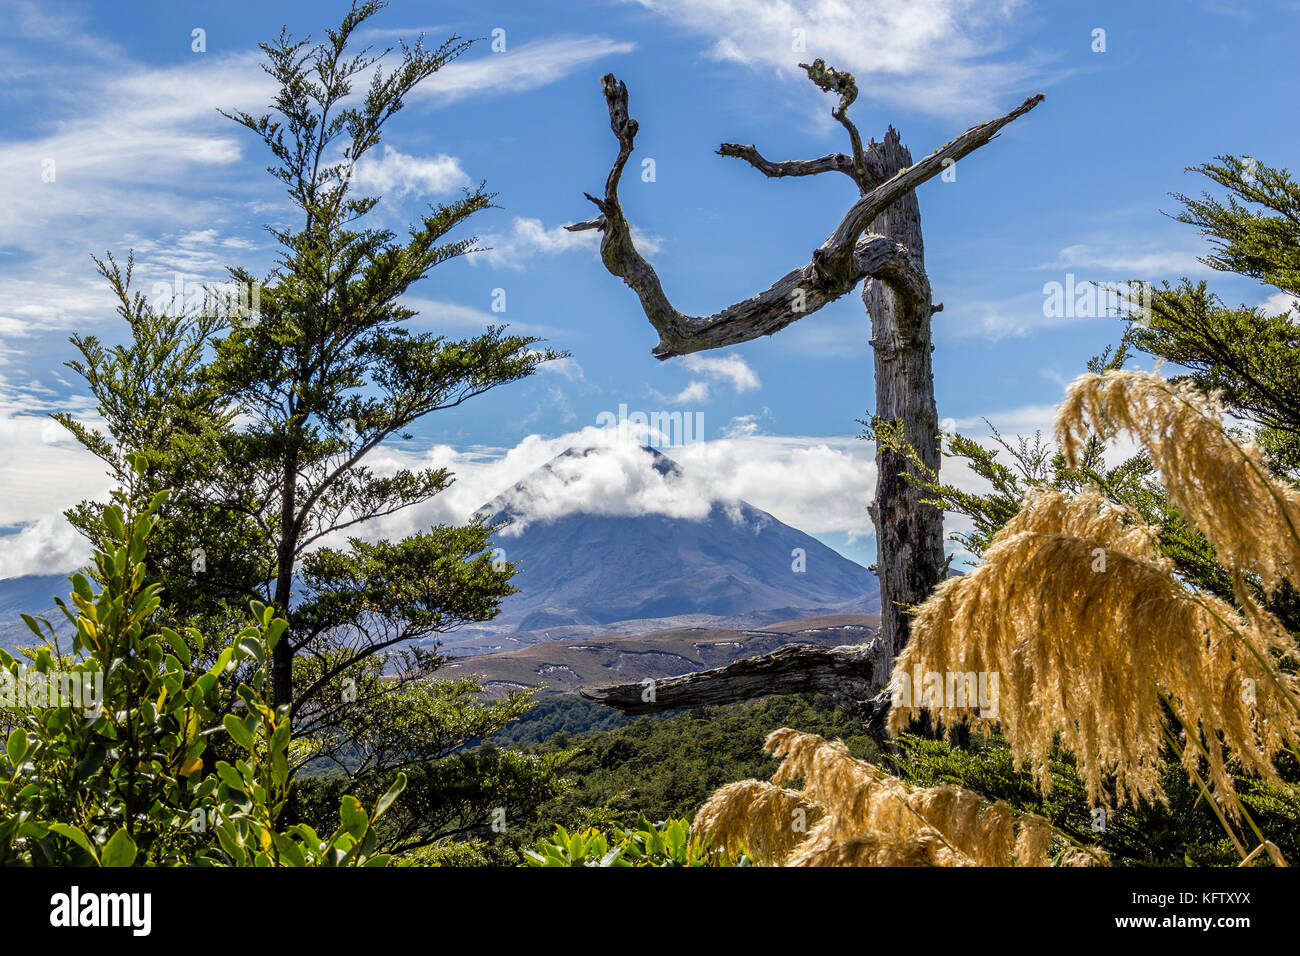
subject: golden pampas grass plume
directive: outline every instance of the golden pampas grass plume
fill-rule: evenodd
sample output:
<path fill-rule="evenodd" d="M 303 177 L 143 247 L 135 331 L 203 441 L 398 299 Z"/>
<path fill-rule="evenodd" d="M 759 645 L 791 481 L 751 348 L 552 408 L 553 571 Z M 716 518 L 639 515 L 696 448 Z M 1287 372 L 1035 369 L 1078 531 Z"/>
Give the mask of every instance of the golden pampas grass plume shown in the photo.
<path fill-rule="evenodd" d="M 768 864 L 802 866 L 1049 866 L 1049 849 L 1056 833 L 1042 817 L 1017 813 L 1007 803 L 992 803 L 968 790 L 950 786 L 923 788 L 908 785 L 872 764 L 852 757 L 842 743 L 784 728 L 769 735 L 764 748 L 782 759 L 771 784 L 748 780 L 720 788 L 700 810 L 692 826 L 692 839 L 710 847 L 766 847 L 760 858 Z M 802 791 L 782 789 L 780 784 L 802 779 Z M 1092 862 L 1104 862 L 1104 855 L 1093 852 Z M 795 820 L 809 823 L 807 828 L 793 826 Z"/>
<path fill-rule="evenodd" d="M 1018 514 L 995 536 L 982 564 L 965 576 L 944 581 L 915 614 L 909 643 L 897 660 L 893 680 L 899 683 L 916 671 L 998 673 L 997 718 L 1014 759 L 1029 763 L 1043 792 L 1050 792 L 1049 754 L 1056 742 L 1075 755 L 1090 802 L 1101 803 L 1105 779 L 1113 774 L 1118 797 L 1131 801 L 1164 799 L 1160 778 L 1169 706 L 1189 737 L 1182 759 L 1190 774 L 1205 758 L 1213 791 L 1235 812 L 1224 747 L 1247 769 L 1277 783 L 1272 757 L 1290 741 L 1300 739 L 1300 715 L 1294 706 L 1300 683 L 1271 665 L 1279 657 L 1296 657 L 1296 646 L 1276 621 L 1253 605 L 1245 615 L 1214 596 L 1188 590 L 1175 578 L 1172 562 L 1155 551 L 1156 532 L 1130 511 L 1108 504 L 1094 488 L 1071 498 L 1048 488 L 1030 492 Z M 947 726 L 977 721 L 973 711 L 947 700 L 916 702 L 890 711 L 890 729 L 899 732 L 925 708 Z"/>
<path fill-rule="evenodd" d="M 798 851 L 785 865 L 799 867 L 924 867 L 928 866 L 949 867 L 975 866 L 974 862 L 951 848 L 937 830 L 923 828 L 908 836 L 892 840 L 879 834 L 866 834 L 839 841 L 829 832 L 818 834 L 801 846 Z"/>
<path fill-rule="evenodd" d="M 797 792 L 756 780 L 744 780 L 723 786 L 697 811 L 692 824 L 692 836 L 705 838 L 710 849 L 723 850 L 733 855 L 742 852 L 761 860 L 781 860 L 788 856 L 797 844 L 806 838 L 807 830 L 825 816 L 822 809 L 806 800 Z"/>
<path fill-rule="evenodd" d="M 1104 441 L 1125 432 L 1140 440 L 1160 476 L 1169 498 L 1187 520 L 1201 530 L 1228 566 L 1257 574 L 1269 590 L 1275 590 L 1285 578 L 1300 587 L 1300 492 L 1271 478 L 1255 445 L 1238 443 L 1222 428 L 1223 409 L 1216 396 L 1207 396 L 1189 383 L 1171 383 L 1155 372 L 1117 371 L 1083 375 L 1069 386 L 1058 415 L 1056 438 L 1069 465 L 1076 466 L 1091 433 Z"/>

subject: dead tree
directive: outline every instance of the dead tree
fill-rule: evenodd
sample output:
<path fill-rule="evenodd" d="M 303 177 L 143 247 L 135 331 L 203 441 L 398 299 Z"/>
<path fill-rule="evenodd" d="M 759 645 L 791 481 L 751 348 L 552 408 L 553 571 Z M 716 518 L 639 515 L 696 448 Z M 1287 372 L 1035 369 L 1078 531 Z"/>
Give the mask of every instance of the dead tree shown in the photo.
<path fill-rule="evenodd" d="M 864 279 L 863 298 L 871 321 L 876 403 L 873 421 L 897 427 L 928 468 L 939 469 L 939 441 L 931 362 L 931 316 L 943 306 L 933 304 L 924 262 L 917 187 L 989 141 L 1009 123 L 1033 109 L 1044 97 L 1037 93 L 1008 114 L 975 126 L 915 164 L 892 126 L 882 141 L 865 144 L 846 112 L 858 95 L 853 75 L 826 67 L 821 59 L 801 66 L 819 88 L 840 97 L 832 115 L 848 132 L 852 154 L 832 153 L 817 159 L 771 162 L 752 145 L 722 144 L 719 155 L 740 158 L 771 179 L 841 172 L 855 182 L 860 196 L 807 264 L 793 269 L 759 294 L 707 316 L 686 316 L 671 305 L 653 268 L 637 251 L 617 194 L 620 178 L 633 149 L 639 123 L 628 116 L 628 91 L 611 73 L 601 78 L 611 124 L 620 147 L 601 198 L 586 194 L 601 212 L 597 218 L 565 227 L 572 231 L 595 229 L 602 232 L 601 255 L 606 268 L 635 291 L 661 342 L 652 351 L 660 360 L 770 335 L 852 291 Z M 867 655 L 856 653 L 831 667 L 821 655 L 789 654 L 764 662 L 761 679 L 749 674 L 747 661 L 660 683 L 655 696 L 668 708 L 715 701 L 726 692 L 739 699 L 798 689 L 852 688 L 853 695 L 863 693 L 862 681 L 846 683 L 840 679 L 844 666 L 857 667 L 876 696 L 887 684 L 893 660 L 909 636 L 906 609 L 924 599 L 945 573 L 940 510 L 922 502 L 923 490 L 905 478 L 906 460 L 877 442 L 877 489 L 869 510 L 876 533 L 883 624 Z M 593 697 L 625 709 L 644 710 L 639 684 L 597 692 Z"/>

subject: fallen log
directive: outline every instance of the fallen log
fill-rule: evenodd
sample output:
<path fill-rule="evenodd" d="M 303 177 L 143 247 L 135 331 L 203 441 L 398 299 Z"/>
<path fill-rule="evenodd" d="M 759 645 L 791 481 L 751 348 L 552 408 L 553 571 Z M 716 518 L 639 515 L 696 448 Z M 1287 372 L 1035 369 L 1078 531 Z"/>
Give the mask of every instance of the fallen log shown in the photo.
<path fill-rule="evenodd" d="M 866 721 L 882 710 L 878 690 L 873 684 L 874 643 L 829 648 L 802 644 L 787 645 L 765 655 L 741 659 L 723 666 L 669 678 L 658 678 L 580 691 L 581 696 L 629 714 L 647 714 L 676 709 L 725 704 L 772 695 L 804 693 L 826 694 L 855 712 Z"/>

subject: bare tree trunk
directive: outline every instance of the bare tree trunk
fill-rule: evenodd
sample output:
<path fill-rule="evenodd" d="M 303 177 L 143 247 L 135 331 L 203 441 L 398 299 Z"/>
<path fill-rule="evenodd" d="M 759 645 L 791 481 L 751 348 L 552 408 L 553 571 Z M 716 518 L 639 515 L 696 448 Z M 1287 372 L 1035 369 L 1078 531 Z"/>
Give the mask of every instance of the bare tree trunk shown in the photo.
<path fill-rule="evenodd" d="M 629 116 L 627 87 L 611 73 L 601 78 L 618 152 L 601 197 L 586 195 L 600 210 L 599 217 L 565 227 L 572 231 L 600 230 L 602 263 L 637 294 L 647 318 L 661 337 L 652 354 L 663 359 L 747 341 L 776 332 L 841 297 L 865 280 L 863 297 L 872 325 L 876 383 L 875 425 L 896 427 L 926 467 L 938 474 L 939 446 L 931 360 L 931 317 L 936 310 L 925 270 L 917 187 L 993 139 L 999 131 L 1043 101 L 1037 93 L 1009 113 L 970 128 L 915 164 L 891 126 L 882 143 L 864 143 L 846 112 L 859 94 L 853 75 L 827 67 L 821 59 L 802 66 L 819 89 L 840 96 L 832 115 L 848 132 L 852 154 L 829 154 L 812 160 L 769 161 L 752 145 L 723 143 L 720 155 L 742 159 L 768 178 L 800 177 L 832 172 L 848 175 L 858 187 L 859 198 L 806 265 L 791 270 L 763 291 L 709 315 L 688 315 L 673 307 L 653 266 L 637 250 L 618 196 L 618 186 L 640 125 Z M 870 511 L 876 531 L 883 627 L 866 651 L 800 648 L 673 679 L 653 709 L 743 699 L 791 687 L 832 692 L 877 717 L 889 706 L 885 694 L 895 657 L 909 639 L 908 608 L 923 601 L 945 573 L 941 510 L 922 503 L 923 491 L 907 479 L 905 455 L 884 450 L 877 438 L 877 487 Z M 638 684 L 594 690 L 590 697 L 631 712 L 646 709 Z M 857 667 L 856 680 L 844 681 L 840 675 Z"/>
<path fill-rule="evenodd" d="M 890 238 L 908 250 L 913 280 L 905 287 L 870 277 L 864 284 L 863 299 L 871 320 L 875 368 L 875 421 L 901 423 L 903 436 L 927 467 L 939 472 L 938 422 L 933 387 L 930 284 L 925 269 L 919 205 L 915 192 L 909 192 L 872 221 L 868 231 Z M 875 529 L 882 624 L 875 646 L 873 673 L 876 690 L 883 690 L 892 669 L 892 662 L 907 642 L 909 631 L 907 608 L 923 601 L 944 574 L 942 511 L 922 502 L 923 490 L 905 478 L 907 464 L 903 455 L 885 449 L 877 442 L 877 478 L 874 500 L 869 509 Z M 901 144 L 898 132 L 891 127 L 882 143 L 869 144 L 875 164 L 886 169 L 900 169 L 912 166 L 911 152 Z"/>

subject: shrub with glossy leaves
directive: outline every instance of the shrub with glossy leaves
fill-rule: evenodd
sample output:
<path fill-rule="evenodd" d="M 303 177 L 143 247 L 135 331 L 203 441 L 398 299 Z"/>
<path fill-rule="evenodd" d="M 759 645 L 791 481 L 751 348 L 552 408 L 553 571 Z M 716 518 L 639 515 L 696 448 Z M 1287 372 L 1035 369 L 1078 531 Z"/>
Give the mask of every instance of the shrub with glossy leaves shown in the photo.
<path fill-rule="evenodd" d="M 709 849 L 691 841 L 689 820 L 673 818 L 656 825 L 640 815 L 632 828 L 614 827 L 609 837 L 594 827 L 571 833 L 558 824 L 552 838 L 539 840 L 534 850 L 525 851 L 525 865 L 547 867 L 689 867 L 750 865 L 750 859 L 743 853 L 734 855 Z"/>
<path fill-rule="evenodd" d="M 253 622 L 233 637 L 205 670 L 195 664 L 206 642 L 197 631 L 178 632 L 152 623 L 162 601 L 161 584 L 145 584 L 145 548 L 167 494 L 163 491 L 138 515 L 128 516 L 116 505 L 104 509 L 102 521 L 109 546 L 94 556 L 96 587 L 84 573 L 72 576 L 71 606 L 57 602 L 75 628 L 70 653 L 63 653 L 49 621 L 23 618 L 45 645 L 26 653 L 30 666 L 0 649 L 0 691 L 5 691 L 0 720 L 8 736 L 0 762 L 0 865 L 385 865 L 388 857 L 375 854 L 375 822 L 406 785 L 401 775 L 369 814 L 353 796 L 342 797 L 339 828 L 325 838 L 303 824 L 280 831 L 276 822 L 290 794 L 288 712 L 268 705 L 270 656 L 286 625 L 271 608 L 252 603 Z M 241 756 L 206 767 L 210 738 L 227 733 Z M 237 673 L 242 681 L 229 693 Z"/>

